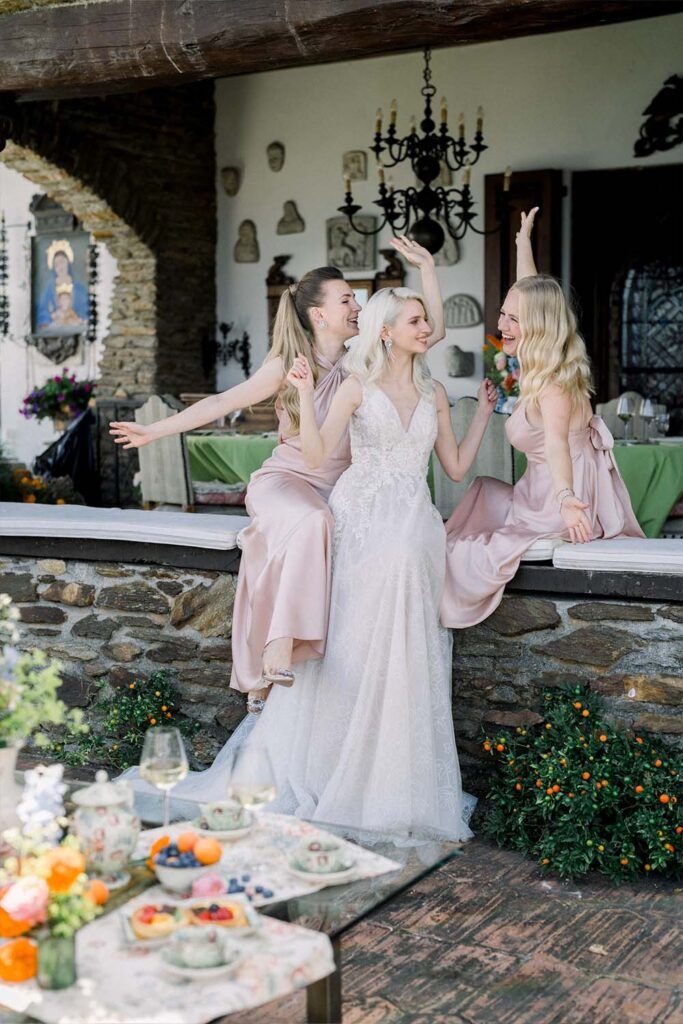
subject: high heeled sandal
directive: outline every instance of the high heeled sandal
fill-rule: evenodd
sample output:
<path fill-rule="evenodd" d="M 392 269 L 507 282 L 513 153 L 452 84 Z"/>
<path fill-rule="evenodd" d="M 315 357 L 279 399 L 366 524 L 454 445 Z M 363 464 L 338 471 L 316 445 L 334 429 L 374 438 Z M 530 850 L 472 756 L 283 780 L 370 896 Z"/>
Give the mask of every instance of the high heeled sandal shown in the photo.
<path fill-rule="evenodd" d="M 263 671 L 262 676 L 263 681 L 269 684 L 275 684 L 287 687 L 291 687 L 295 680 L 295 673 L 287 669 L 279 668 L 270 673 Z"/>
<path fill-rule="evenodd" d="M 261 698 L 249 697 L 247 699 L 247 713 L 257 716 L 261 714 L 265 706 L 265 700 Z"/>

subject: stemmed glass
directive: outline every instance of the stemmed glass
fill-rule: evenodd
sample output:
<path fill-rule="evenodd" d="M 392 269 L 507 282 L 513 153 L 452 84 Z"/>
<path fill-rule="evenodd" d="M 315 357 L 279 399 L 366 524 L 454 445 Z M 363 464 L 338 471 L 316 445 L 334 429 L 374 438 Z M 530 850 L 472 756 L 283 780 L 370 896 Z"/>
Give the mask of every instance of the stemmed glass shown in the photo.
<path fill-rule="evenodd" d="M 645 423 L 644 434 L 644 439 L 646 443 L 650 441 L 650 424 L 654 417 L 654 406 L 652 401 L 648 397 L 641 400 L 638 411 L 640 418 Z"/>
<path fill-rule="evenodd" d="M 266 746 L 258 741 L 248 741 L 237 751 L 231 769 L 227 794 L 239 802 L 243 808 L 250 809 L 255 815 L 258 810 L 275 799 L 277 792 L 275 776 L 270 756 Z M 267 871 L 272 865 L 252 857 L 248 867 L 253 871 Z"/>
<path fill-rule="evenodd" d="M 140 763 L 140 776 L 164 793 L 164 828 L 168 827 L 170 819 L 170 790 L 188 774 L 188 761 L 182 738 L 178 729 L 173 727 L 153 727 L 146 731 Z"/>
<path fill-rule="evenodd" d="M 656 432 L 662 437 L 666 436 L 669 428 L 670 419 L 670 415 L 668 411 L 664 411 L 656 414 L 655 419 Z"/>
<path fill-rule="evenodd" d="M 629 426 L 635 412 L 635 403 L 633 398 L 627 395 L 621 395 L 618 400 L 616 410 L 616 415 L 624 424 L 624 436 L 625 440 L 629 440 Z"/>

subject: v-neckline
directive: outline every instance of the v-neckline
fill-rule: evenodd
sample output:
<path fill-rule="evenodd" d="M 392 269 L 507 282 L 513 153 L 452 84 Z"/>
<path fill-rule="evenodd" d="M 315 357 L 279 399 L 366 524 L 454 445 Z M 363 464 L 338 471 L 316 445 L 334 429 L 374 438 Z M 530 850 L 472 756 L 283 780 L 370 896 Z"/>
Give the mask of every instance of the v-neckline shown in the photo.
<path fill-rule="evenodd" d="M 378 390 L 382 393 L 393 409 L 399 422 L 404 434 L 408 434 L 410 430 L 415 414 L 422 400 L 422 396 L 420 395 L 410 415 L 407 426 L 404 426 L 400 413 L 396 405 L 393 401 L 380 385 L 376 385 Z"/>

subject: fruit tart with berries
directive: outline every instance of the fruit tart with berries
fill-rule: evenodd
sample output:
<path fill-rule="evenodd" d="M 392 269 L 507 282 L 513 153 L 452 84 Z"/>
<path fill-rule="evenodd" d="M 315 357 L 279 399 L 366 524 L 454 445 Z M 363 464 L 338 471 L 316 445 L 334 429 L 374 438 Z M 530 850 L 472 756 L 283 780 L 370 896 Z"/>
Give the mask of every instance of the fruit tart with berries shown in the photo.
<path fill-rule="evenodd" d="M 140 939 L 154 939 L 165 938 L 178 928 L 185 927 L 194 922 L 187 910 L 171 904 L 147 904 L 135 911 L 130 917 L 130 926 L 135 936 Z"/>
<path fill-rule="evenodd" d="M 228 899 L 218 899 L 211 901 L 204 901 L 196 903 L 189 909 L 192 923 L 200 925 L 212 925 L 229 928 L 247 928 L 252 925 L 243 903 Z"/>

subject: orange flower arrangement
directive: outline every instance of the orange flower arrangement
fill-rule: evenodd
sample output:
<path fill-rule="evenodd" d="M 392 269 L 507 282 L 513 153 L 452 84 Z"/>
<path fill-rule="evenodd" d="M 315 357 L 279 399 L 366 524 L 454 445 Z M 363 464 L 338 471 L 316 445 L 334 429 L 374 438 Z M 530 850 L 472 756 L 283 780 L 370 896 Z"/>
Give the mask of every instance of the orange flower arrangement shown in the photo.
<path fill-rule="evenodd" d="M 22 982 L 34 977 L 37 971 L 37 947 L 35 942 L 26 938 L 18 938 L 0 947 L 0 980 L 7 982 Z"/>

